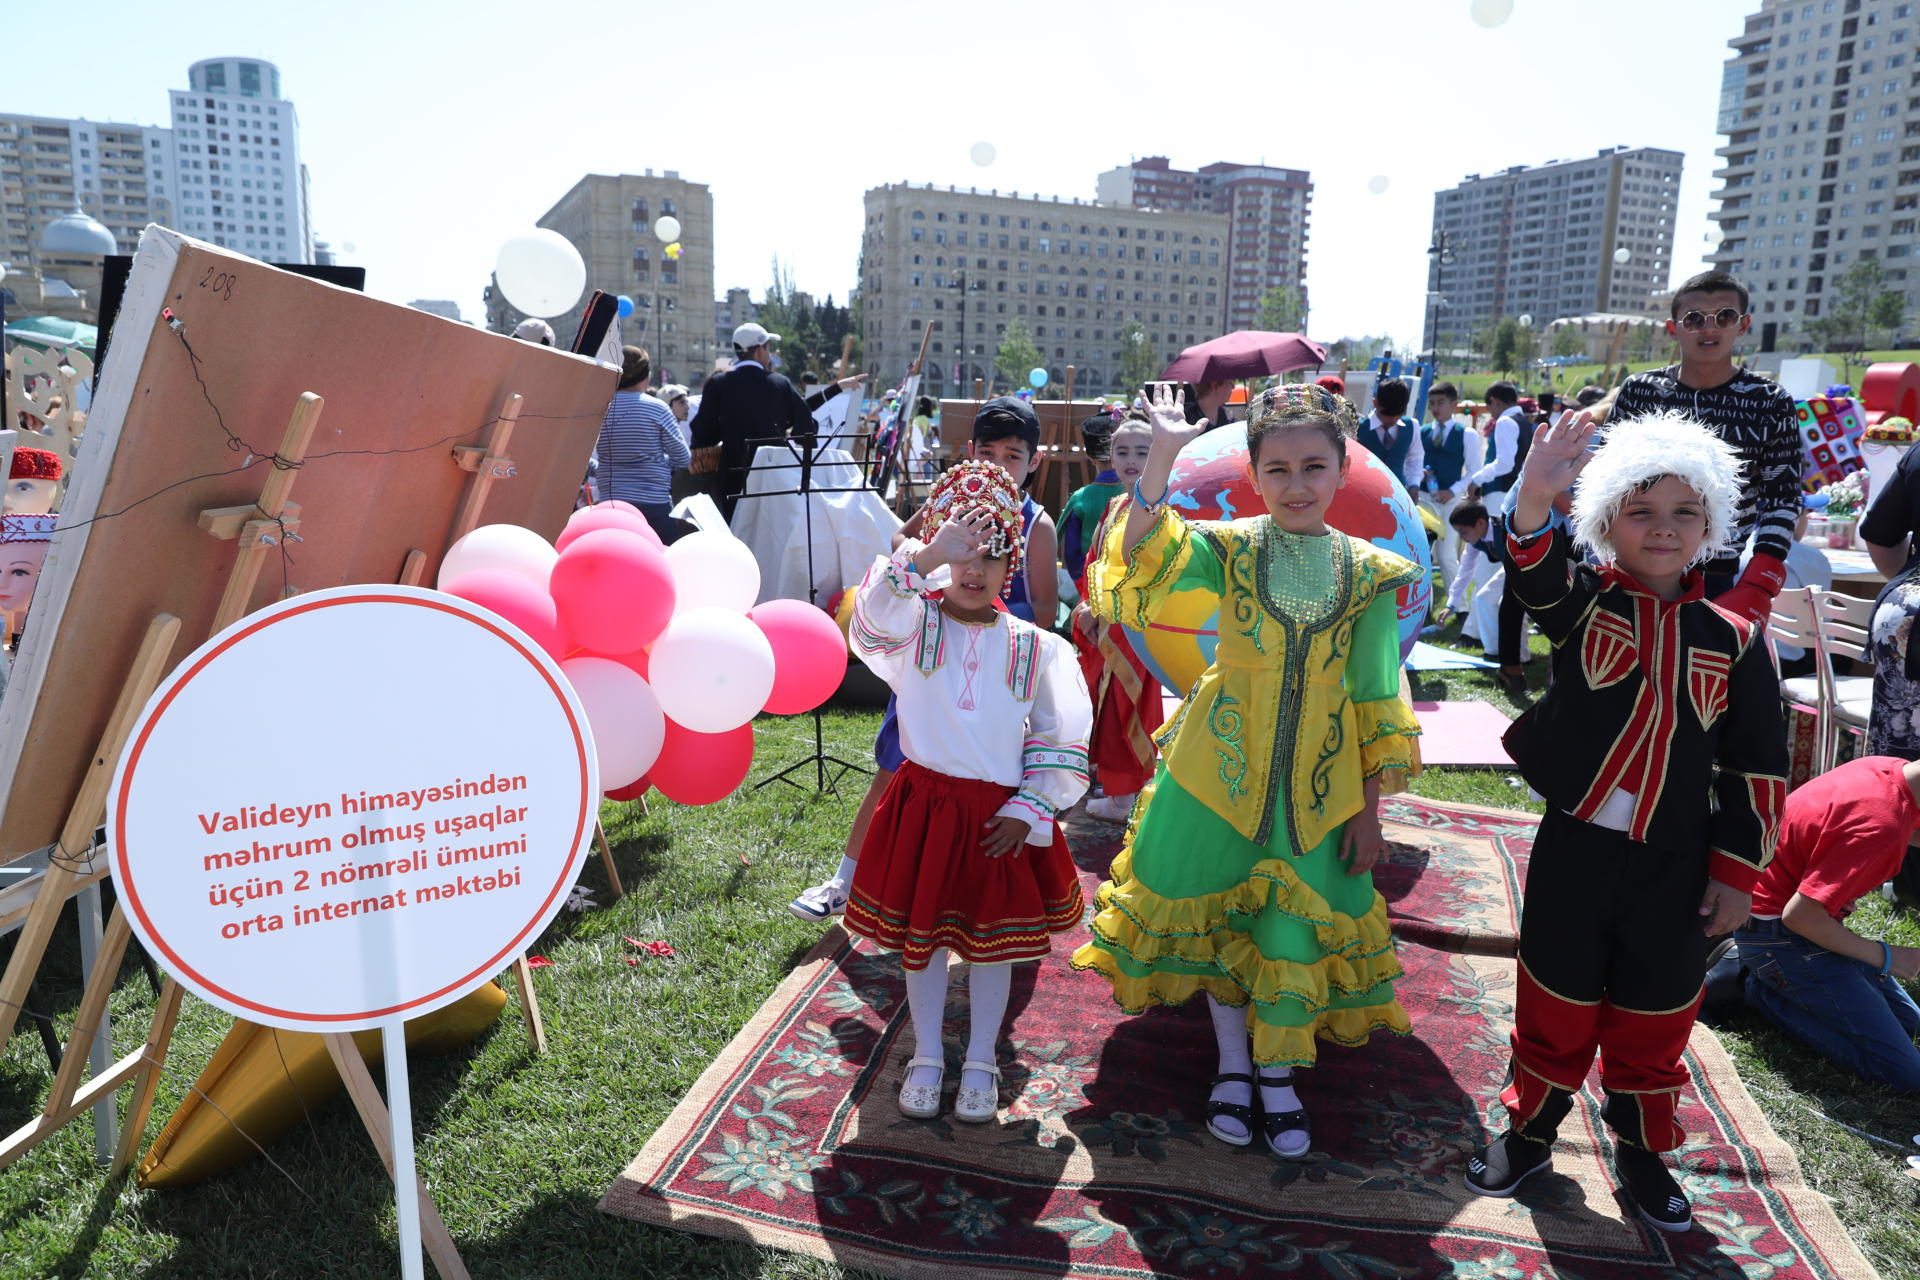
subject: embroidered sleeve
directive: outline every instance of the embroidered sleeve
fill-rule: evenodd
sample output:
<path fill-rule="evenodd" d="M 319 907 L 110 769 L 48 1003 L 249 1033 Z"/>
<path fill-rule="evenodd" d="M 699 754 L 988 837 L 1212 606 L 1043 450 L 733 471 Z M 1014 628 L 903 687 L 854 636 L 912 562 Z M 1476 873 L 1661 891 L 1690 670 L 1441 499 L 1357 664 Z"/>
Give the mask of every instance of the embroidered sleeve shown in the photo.
<path fill-rule="evenodd" d="M 1508 531 L 1505 547 L 1509 585 L 1551 644 L 1557 648 L 1574 636 L 1598 596 L 1599 578 L 1590 568 L 1574 563 L 1567 534 L 1551 525 L 1524 536 Z"/>
<path fill-rule="evenodd" d="M 856 591 L 849 629 L 851 646 L 856 656 L 890 685 L 921 662 L 931 628 L 933 647 L 937 655 L 939 636 L 938 607 L 921 593 L 926 589 L 925 580 L 909 568 L 913 554 L 921 549 L 922 544 L 909 538 L 889 557 L 878 557 Z"/>
<path fill-rule="evenodd" d="M 1688 669 L 1689 688 L 1678 701 L 1684 709 L 1715 711 L 1725 706 L 1718 718 L 1718 748 L 1713 788 L 1716 806 L 1709 820 L 1709 875 L 1737 890 L 1749 893 L 1771 859 L 1779 833 L 1787 790 L 1788 757 L 1777 677 L 1763 640 L 1749 636 L 1742 652 L 1733 660 L 1724 691 L 1711 688 L 1712 673 Z"/>
<path fill-rule="evenodd" d="M 1224 593 L 1223 562 L 1207 537 L 1197 536 L 1205 529 L 1225 526 L 1193 526 L 1170 508 L 1164 508 L 1143 539 L 1128 553 L 1124 547 L 1125 520 L 1114 519 L 1098 558 L 1089 564 L 1086 597 L 1090 610 L 1107 622 L 1117 621 L 1138 630 L 1146 628 L 1171 595 L 1177 592 L 1204 591 L 1218 597 Z"/>
<path fill-rule="evenodd" d="M 1029 823 L 1028 843 L 1043 846 L 1052 843 L 1054 816 L 1080 799 L 1088 787 L 1088 748 L 1094 714 L 1077 656 L 1069 644 L 1029 628 L 1039 642 L 1039 658 L 1022 756 L 1022 781 L 1018 790 L 997 813 Z"/>
<path fill-rule="evenodd" d="M 1346 669 L 1347 692 L 1354 703 L 1363 778 L 1387 772 L 1382 791 L 1397 790 L 1417 769 L 1413 740 L 1422 732 L 1407 702 L 1400 695 L 1400 656 L 1397 599 L 1392 593 L 1382 592 L 1366 607 L 1355 627 Z"/>

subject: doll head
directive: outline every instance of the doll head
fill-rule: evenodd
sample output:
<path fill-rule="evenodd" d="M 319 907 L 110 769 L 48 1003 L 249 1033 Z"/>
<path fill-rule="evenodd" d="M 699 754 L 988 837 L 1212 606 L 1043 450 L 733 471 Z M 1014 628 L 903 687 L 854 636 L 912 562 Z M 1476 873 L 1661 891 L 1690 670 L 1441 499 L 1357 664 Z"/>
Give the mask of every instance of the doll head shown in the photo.
<path fill-rule="evenodd" d="M 22 446 L 13 452 L 9 478 L 0 509 L 6 514 L 45 514 L 51 511 L 63 472 L 60 456 L 49 450 Z"/>
<path fill-rule="evenodd" d="M 44 514 L 10 514 L 0 517 L 0 613 L 10 615 L 12 624 L 16 627 L 27 615 L 50 544 L 57 517 Z"/>

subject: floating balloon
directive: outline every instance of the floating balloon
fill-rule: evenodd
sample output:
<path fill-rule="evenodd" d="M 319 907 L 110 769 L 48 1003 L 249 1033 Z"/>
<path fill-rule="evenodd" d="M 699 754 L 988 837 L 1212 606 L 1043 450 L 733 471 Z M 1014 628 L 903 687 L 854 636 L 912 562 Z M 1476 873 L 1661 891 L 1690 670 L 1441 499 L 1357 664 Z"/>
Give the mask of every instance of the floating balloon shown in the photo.
<path fill-rule="evenodd" d="M 1533 323 L 1533 318 L 1531 314 L 1524 314 L 1517 318 L 1519 325 L 1523 328 L 1531 328 Z"/>
<path fill-rule="evenodd" d="M 683 247 L 680 242 L 675 241 L 666 245 L 663 251 L 665 257 L 671 260 L 678 261 L 683 255 Z"/>
<path fill-rule="evenodd" d="M 643 776 L 638 780 L 627 786 L 605 791 L 604 796 L 610 800 L 625 802 L 636 800 L 644 796 L 652 787 L 650 776 Z"/>
<path fill-rule="evenodd" d="M 644 776 L 658 757 L 664 736 L 664 717 L 654 693 L 643 678 L 624 665 L 599 657 L 580 657 L 562 663 L 562 669 L 585 709 L 593 737 L 603 790 L 627 786 Z"/>
<path fill-rule="evenodd" d="M 570 641 L 597 654 L 625 654 L 651 643 L 661 632 L 675 612 L 674 578 L 659 547 L 632 531 L 618 528 L 593 529 L 573 540 L 554 565 L 549 587 L 562 631 Z"/>
<path fill-rule="evenodd" d="M 683 537 L 666 550 L 666 560 L 673 574 L 679 611 L 710 606 L 744 614 L 753 607 L 760 588 L 760 570 L 747 544 L 725 532 L 698 530 Z"/>
<path fill-rule="evenodd" d="M 626 318 L 631 317 L 635 310 L 635 304 L 631 297 L 620 294 L 617 298 L 617 306 L 619 317 Z"/>
<path fill-rule="evenodd" d="M 563 314 L 577 303 L 586 284 L 586 266 L 577 248 L 557 231 L 541 228 L 509 239 L 499 250 L 494 277 L 509 304 L 529 316 L 548 318 Z"/>
<path fill-rule="evenodd" d="M 1389 186 L 1389 179 L 1383 175 L 1375 175 L 1368 180 L 1368 188 L 1370 192 L 1377 195 L 1386 192 Z"/>
<path fill-rule="evenodd" d="M 991 166 L 997 158 L 997 150 L 993 144 L 989 142 L 982 141 L 974 143 L 970 150 L 970 157 L 973 163 L 981 167 Z"/>
<path fill-rule="evenodd" d="M 732 793 L 744 781 L 752 763 L 754 747 L 753 727 L 744 724 L 725 732 L 710 734 L 690 730 L 669 718 L 659 757 L 649 775 L 652 785 L 671 800 L 684 805 L 701 805 L 713 803 Z"/>
<path fill-rule="evenodd" d="M 1514 0 L 1471 0 L 1470 13 L 1473 21 L 1483 28 L 1490 29 L 1502 25 L 1512 16 L 1514 9 Z"/>
<path fill-rule="evenodd" d="M 442 584 L 441 590 L 489 610 L 521 630 L 537 645 L 558 661 L 566 657 L 565 642 L 558 624 L 555 607 L 545 588 L 510 570 L 494 568 L 474 570 Z"/>
<path fill-rule="evenodd" d="M 637 509 L 626 503 L 609 502 L 582 508 L 573 514 L 554 545 L 559 552 L 563 552 L 583 534 L 597 529 L 612 528 L 624 529 L 641 535 L 657 546 L 664 547 L 657 533 Z"/>
<path fill-rule="evenodd" d="M 478 570 L 499 569 L 520 574 L 541 589 L 546 587 L 557 556 L 555 548 L 533 531 L 517 525 L 495 524 L 477 527 L 456 542 L 444 556 L 436 581 L 442 590 L 455 579 Z"/>
<path fill-rule="evenodd" d="M 1049 379 L 1047 369 L 1036 367 L 1029 372 L 1028 381 L 1033 388 L 1038 389 L 1045 387 Z"/>
<path fill-rule="evenodd" d="M 681 225 L 677 218 L 671 215 L 662 215 L 654 224 L 655 235 L 663 242 L 677 241 L 681 234 Z"/>
<path fill-rule="evenodd" d="M 1613 260 L 1616 265 L 1625 265 L 1631 261 L 1632 255 L 1631 250 L 1624 247 L 1615 249 L 1613 256 Z"/>
<path fill-rule="evenodd" d="M 766 705 L 775 685 L 775 656 L 766 635 L 742 614 L 724 608 L 704 607 L 679 610 L 651 646 L 649 665 L 652 682 L 667 717 L 699 733 L 717 733 L 746 724 Z"/>
<path fill-rule="evenodd" d="M 832 696 L 847 673 L 846 641 L 833 617 L 825 611 L 798 600 L 775 599 L 756 606 L 746 615 L 767 637 L 776 661 L 774 687 L 763 709 L 771 714 L 795 714 L 812 710 Z"/>

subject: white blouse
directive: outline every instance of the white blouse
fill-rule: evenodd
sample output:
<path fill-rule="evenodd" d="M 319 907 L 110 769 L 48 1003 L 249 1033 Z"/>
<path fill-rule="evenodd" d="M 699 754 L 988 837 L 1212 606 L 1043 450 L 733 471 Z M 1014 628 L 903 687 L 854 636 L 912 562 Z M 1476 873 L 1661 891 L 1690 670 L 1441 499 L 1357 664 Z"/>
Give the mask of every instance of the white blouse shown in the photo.
<path fill-rule="evenodd" d="M 877 558 L 856 593 L 850 631 L 854 653 L 896 692 L 902 754 L 924 768 L 953 777 L 982 780 L 1018 789 L 998 813 L 1029 823 L 1028 844 L 1051 844 L 1055 814 L 1076 802 L 1088 789 L 1088 748 L 1093 716 L 1090 698 L 1076 655 L 1068 643 L 1011 614 L 999 613 L 990 624 L 969 624 L 952 618 L 923 593 L 932 588 L 907 566 L 924 544 L 908 538 L 890 558 Z"/>

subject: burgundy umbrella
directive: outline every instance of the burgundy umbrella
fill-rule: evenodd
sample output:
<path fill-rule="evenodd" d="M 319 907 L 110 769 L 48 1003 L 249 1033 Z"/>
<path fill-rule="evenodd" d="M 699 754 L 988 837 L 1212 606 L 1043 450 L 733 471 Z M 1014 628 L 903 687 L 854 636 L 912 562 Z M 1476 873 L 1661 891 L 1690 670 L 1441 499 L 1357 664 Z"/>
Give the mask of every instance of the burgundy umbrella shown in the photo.
<path fill-rule="evenodd" d="M 1299 369 L 1320 367 L 1326 360 L 1326 348 L 1297 333 L 1242 330 L 1186 349 L 1165 369 L 1163 380 L 1201 383 L 1267 376 Z"/>

